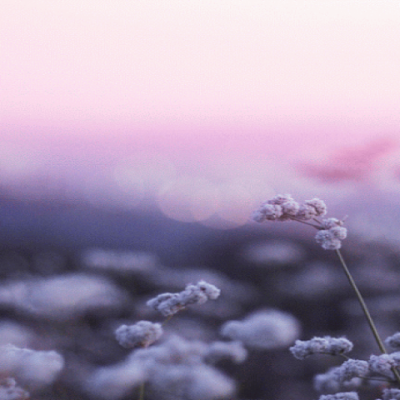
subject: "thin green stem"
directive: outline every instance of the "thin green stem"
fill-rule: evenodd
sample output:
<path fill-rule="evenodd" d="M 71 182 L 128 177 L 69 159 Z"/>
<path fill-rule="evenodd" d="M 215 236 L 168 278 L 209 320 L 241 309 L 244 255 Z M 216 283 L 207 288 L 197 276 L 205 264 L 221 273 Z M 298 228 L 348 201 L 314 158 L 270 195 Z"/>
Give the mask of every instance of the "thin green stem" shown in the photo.
<path fill-rule="evenodd" d="M 336 253 L 338 256 L 345 273 L 354 291 L 361 306 L 368 323 L 376 341 L 380 350 L 382 354 L 387 354 L 387 351 L 374 323 L 366 304 L 352 276 L 350 272 L 340 251 L 337 248 Z"/>
<path fill-rule="evenodd" d="M 145 386 L 145 382 L 142 382 L 139 388 L 139 396 L 138 400 L 144 400 Z"/>
<path fill-rule="evenodd" d="M 163 326 L 168 323 L 169 320 L 173 318 L 172 317 L 175 315 L 173 314 L 170 315 L 163 321 L 161 325 Z"/>
<path fill-rule="evenodd" d="M 353 278 L 340 251 L 339 249 L 335 250 L 335 251 L 339 259 L 345 273 L 355 293 L 363 311 L 371 330 L 380 350 L 382 354 L 388 354 L 384 344 L 378 332 L 374 322 L 371 316 L 367 306 Z M 400 384 L 400 375 L 397 369 L 393 367 L 392 370 L 395 376 L 398 383 Z"/>

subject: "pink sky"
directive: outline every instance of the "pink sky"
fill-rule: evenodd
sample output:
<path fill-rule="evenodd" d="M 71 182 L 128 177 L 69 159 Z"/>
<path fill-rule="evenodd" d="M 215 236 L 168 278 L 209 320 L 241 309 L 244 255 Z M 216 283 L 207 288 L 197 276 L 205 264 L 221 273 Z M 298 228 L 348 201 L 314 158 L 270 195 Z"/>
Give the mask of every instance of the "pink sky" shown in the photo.
<path fill-rule="evenodd" d="M 66 1 L 30 0 L 3 0 L 0 5 L 0 85 L 1 90 L 0 119 L 0 173 L 3 181 L 15 180 L 34 171 L 46 179 L 83 179 L 83 186 L 96 175 L 108 174 L 107 165 L 118 170 L 144 168 L 143 174 L 157 175 L 155 169 L 167 171 L 176 179 L 182 168 L 189 167 L 183 174 L 192 176 L 197 171 L 196 179 L 227 180 L 226 168 L 232 171 L 245 170 L 253 177 L 256 169 L 293 162 L 328 158 L 339 148 L 363 146 L 374 141 L 400 137 L 400 2 L 396 0 L 262 0 L 180 1 L 70 0 Z M 163 175 L 156 182 L 169 178 Z"/>

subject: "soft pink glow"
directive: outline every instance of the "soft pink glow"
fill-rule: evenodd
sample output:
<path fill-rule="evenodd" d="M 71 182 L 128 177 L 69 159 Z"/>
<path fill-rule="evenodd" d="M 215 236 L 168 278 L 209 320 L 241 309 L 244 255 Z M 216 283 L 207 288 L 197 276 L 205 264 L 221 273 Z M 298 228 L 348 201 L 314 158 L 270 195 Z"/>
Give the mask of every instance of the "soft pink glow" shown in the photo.
<path fill-rule="evenodd" d="M 1 6 L 2 59 L 1 63 L 3 116 L 56 124 L 76 122 L 96 126 L 124 122 L 129 128 L 178 122 L 186 126 L 204 121 L 221 123 L 236 120 L 243 121 L 284 122 L 289 119 L 300 122 L 322 118 L 386 118 L 399 110 L 400 81 L 398 75 L 400 64 L 400 48 L 396 40 L 400 34 L 400 7 L 397 1 L 313 0 L 251 1 L 157 2 L 142 1 L 74 0 L 63 2 L 5 0 Z"/>
<path fill-rule="evenodd" d="M 133 204 L 151 194 L 156 196 L 167 185 L 187 179 L 205 179 L 213 188 L 205 191 L 204 197 L 213 198 L 214 186 L 229 185 L 241 200 L 260 195 L 262 185 L 254 183 L 264 181 L 264 192 L 279 185 L 278 173 L 292 180 L 290 169 L 302 162 L 326 157 L 347 146 L 358 148 L 374 141 L 399 137 L 400 119 L 400 45 L 400 4 L 394 0 L 290 0 L 159 1 L 91 0 L 47 1 L 4 0 L 0 4 L 1 76 L 0 137 L 2 145 L 0 168 L 1 183 L 8 185 L 6 175 L 22 186 L 40 181 L 42 185 L 75 193 L 74 184 L 90 196 L 107 189 L 107 201 L 115 201 L 112 192 L 125 193 L 125 200 Z M 192 218 L 202 219 L 214 210 L 205 206 Z M 36 181 L 27 176 L 27 170 L 34 174 Z M 149 157 L 143 161 L 140 157 L 141 152 Z M 153 161 L 160 156 L 164 164 Z"/>

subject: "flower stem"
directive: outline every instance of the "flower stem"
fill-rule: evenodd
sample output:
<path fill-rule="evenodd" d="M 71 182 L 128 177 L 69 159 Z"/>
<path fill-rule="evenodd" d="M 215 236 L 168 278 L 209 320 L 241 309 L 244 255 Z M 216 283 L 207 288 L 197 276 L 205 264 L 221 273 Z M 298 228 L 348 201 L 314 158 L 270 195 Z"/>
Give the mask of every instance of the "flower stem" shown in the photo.
<path fill-rule="evenodd" d="M 376 341 L 380 350 L 382 354 L 387 354 L 387 351 L 374 323 L 366 304 L 352 276 L 345 262 L 340 250 L 335 250 L 338 256 L 345 273 L 356 295 L 361 306 L 368 323 Z"/>
<path fill-rule="evenodd" d="M 321 223 L 318 222 L 320 221 L 317 221 L 320 225 L 313 224 L 299 219 L 293 218 L 291 219 L 294 221 L 296 221 L 304 224 L 307 225 L 311 226 L 317 229 L 318 230 L 322 229 L 322 227 Z"/>
<path fill-rule="evenodd" d="M 384 344 L 378 332 L 374 322 L 371 316 L 367 306 L 353 278 L 340 251 L 339 249 L 335 250 L 335 251 L 339 259 L 345 273 L 355 293 L 363 311 L 374 337 L 382 354 L 388 354 Z M 400 384 L 400 375 L 397 369 L 393 367 L 392 370 L 395 376 L 398 383 Z"/>
<path fill-rule="evenodd" d="M 139 388 L 139 400 L 144 400 L 145 384 L 145 382 L 142 382 Z"/>

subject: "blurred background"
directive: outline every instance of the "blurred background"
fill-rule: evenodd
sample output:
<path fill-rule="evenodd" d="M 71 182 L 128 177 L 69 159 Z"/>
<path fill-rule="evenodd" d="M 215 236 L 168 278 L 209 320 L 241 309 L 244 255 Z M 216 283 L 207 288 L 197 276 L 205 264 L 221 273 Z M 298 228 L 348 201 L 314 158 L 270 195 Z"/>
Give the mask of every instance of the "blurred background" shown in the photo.
<path fill-rule="evenodd" d="M 212 319 L 237 318 L 258 307 L 273 307 L 292 312 L 305 326 L 303 332 L 342 331 L 356 316 L 336 310 L 317 322 L 307 319 L 307 306 L 324 298 L 331 307 L 333 294 L 349 297 L 326 262 L 332 256 L 316 248 L 311 231 L 291 224 L 255 226 L 248 217 L 261 202 L 279 193 L 291 193 L 298 201 L 319 197 L 327 202 L 330 216 L 348 217 L 350 255 L 374 298 L 392 291 L 397 297 L 400 208 L 400 48 L 400 3 L 396 0 L 291 0 L 167 1 L 83 0 L 55 1 L 3 0 L 0 5 L 0 256 L 0 306 L 4 315 L 0 342 L 9 343 L 9 327 L 34 330 L 19 345 L 40 349 L 56 349 L 77 368 L 107 364 L 123 358 L 122 350 L 104 351 L 103 339 L 113 343 L 110 321 L 136 319 L 144 312 L 135 308 L 157 289 L 176 290 L 197 278 L 184 274 L 175 282 L 163 280 L 161 267 L 179 271 L 203 270 L 222 275 L 232 285 L 246 277 L 248 286 L 241 298 Z M 292 385 L 259 386 L 253 392 L 245 389 L 238 397 L 286 399 L 302 387 L 305 399 L 316 394 L 302 386 L 311 383 L 310 370 L 284 370 L 284 356 L 273 353 L 276 368 L 268 371 L 276 382 L 281 373 Z M 60 380 L 57 398 L 85 399 L 91 392 L 68 371 Z M 74 293 L 65 292 L 56 309 L 40 308 L 46 300 L 34 300 L 32 293 L 46 292 L 41 285 L 49 285 L 47 301 L 58 292 L 57 285 L 73 287 L 67 279 L 78 279 Z M 86 328 L 100 334 L 99 342 L 78 361 L 77 339 Z M 86 278 L 95 285 L 87 293 L 90 306 L 78 296 L 83 309 L 70 299 L 85 290 Z M 371 256 L 388 274 L 360 267 Z M 114 302 L 108 303 L 98 298 L 102 290 L 112 290 Z M 69 318 L 77 323 L 66 340 L 62 333 Z M 396 329 L 396 320 L 385 319 L 386 330 Z M 54 396 L 54 388 L 45 388 L 39 396 Z M 293 298 L 293 293 L 304 299 L 303 308 Z M 305 282 L 311 285 L 307 294 L 300 291 Z M 22 284 L 31 295 L 22 294 L 17 284 Z M 391 275 L 392 287 L 384 278 Z M 179 333 L 191 331 L 181 326 Z"/>

